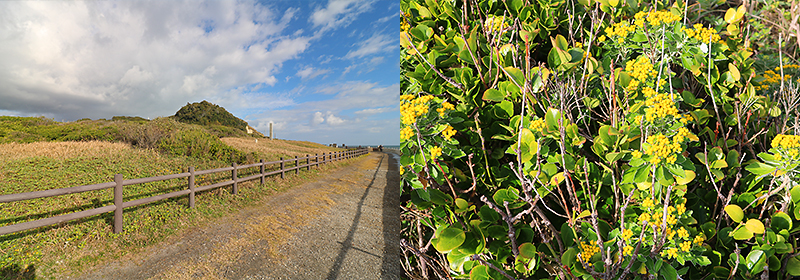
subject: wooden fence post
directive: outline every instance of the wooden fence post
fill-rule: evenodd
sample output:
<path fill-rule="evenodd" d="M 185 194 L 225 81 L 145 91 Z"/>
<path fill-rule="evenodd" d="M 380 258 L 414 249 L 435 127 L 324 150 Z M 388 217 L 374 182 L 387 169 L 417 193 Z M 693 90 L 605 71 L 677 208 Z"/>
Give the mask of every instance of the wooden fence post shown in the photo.
<path fill-rule="evenodd" d="M 315 165 L 318 169 L 319 167 L 319 156 L 316 152 L 315 154 Z"/>
<path fill-rule="evenodd" d="M 114 190 L 114 203 L 116 207 L 114 214 L 114 222 L 113 233 L 117 234 L 122 232 L 123 228 L 123 174 L 115 174 L 114 179 L 116 184 Z"/>
<path fill-rule="evenodd" d="M 238 193 L 238 187 L 237 168 L 237 164 L 238 163 L 234 162 L 232 164 L 233 169 L 232 172 L 233 188 L 232 193 L 233 195 L 237 195 Z"/>
<path fill-rule="evenodd" d="M 307 171 L 310 171 L 310 155 L 307 154 L 306 159 L 307 159 L 306 166 L 307 164 L 306 168 L 307 166 Z"/>
<path fill-rule="evenodd" d="M 195 170 L 193 166 L 189 166 L 189 171 L 190 175 L 188 181 L 190 191 L 189 196 L 189 204 L 190 208 L 194 208 L 195 206 Z"/>
<path fill-rule="evenodd" d="M 262 184 L 262 186 L 265 182 L 265 170 L 264 159 L 261 159 L 260 162 L 260 171 L 261 175 L 260 180 L 260 184 Z"/>
<path fill-rule="evenodd" d="M 295 156 L 295 168 L 296 174 L 299 174 L 299 163 L 298 156 Z"/>
<path fill-rule="evenodd" d="M 280 157 L 280 165 L 281 175 L 281 179 L 284 179 L 285 177 L 284 160 L 284 158 L 282 157 Z"/>

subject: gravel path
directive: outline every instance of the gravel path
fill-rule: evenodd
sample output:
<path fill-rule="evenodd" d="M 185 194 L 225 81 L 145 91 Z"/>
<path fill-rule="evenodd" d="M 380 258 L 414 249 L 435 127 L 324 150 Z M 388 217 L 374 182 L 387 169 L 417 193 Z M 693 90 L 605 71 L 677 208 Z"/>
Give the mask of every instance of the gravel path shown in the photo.
<path fill-rule="evenodd" d="M 318 181 L 298 186 L 269 198 L 261 206 L 243 210 L 213 225 L 188 231 L 178 239 L 160 245 L 128 260 L 118 261 L 82 277 L 80 279 L 399 279 L 403 273 L 399 243 L 400 220 L 399 215 L 399 178 L 397 158 L 389 153 L 374 152 L 366 157 L 331 173 Z"/>

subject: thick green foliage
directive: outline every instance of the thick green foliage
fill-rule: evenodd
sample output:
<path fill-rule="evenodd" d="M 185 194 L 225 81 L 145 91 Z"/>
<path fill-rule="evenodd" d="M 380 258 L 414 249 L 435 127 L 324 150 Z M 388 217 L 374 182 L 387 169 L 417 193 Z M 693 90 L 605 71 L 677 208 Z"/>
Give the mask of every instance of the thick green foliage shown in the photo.
<path fill-rule="evenodd" d="M 246 122 L 236 117 L 223 108 L 219 106 L 206 101 L 203 101 L 198 103 L 189 103 L 176 112 L 175 117 L 178 121 L 191 124 L 206 125 L 219 125 L 237 128 L 241 130 L 245 130 L 247 126 Z"/>
<path fill-rule="evenodd" d="M 458 1 L 402 0 L 401 5 L 401 135 L 403 190 L 406 195 L 402 245 L 408 257 L 407 273 L 411 278 L 504 279 L 647 279 L 754 278 L 785 279 L 800 275 L 796 251 L 800 220 L 800 145 L 797 104 L 800 96 L 797 85 L 779 75 L 797 68 L 780 62 L 760 69 L 754 61 L 770 54 L 757 51 L 745 32 L 754 20 L 746 8 L 710 1 L 685 6 L 680 1 L 671 6 L 630 1 Z"/>

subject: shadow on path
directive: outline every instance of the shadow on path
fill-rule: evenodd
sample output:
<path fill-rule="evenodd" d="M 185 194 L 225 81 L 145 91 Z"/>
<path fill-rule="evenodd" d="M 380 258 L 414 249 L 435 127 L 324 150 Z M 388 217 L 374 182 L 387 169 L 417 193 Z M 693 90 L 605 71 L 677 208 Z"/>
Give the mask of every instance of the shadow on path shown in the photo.
<path fill-rule="evenodd" d="M 387 154 L 383 154 L 380 159 L 379 164 L 375 169 L 372 180 L 364 192 L 358 204 L 356 213 L 346 238 L 342 244 L 343 245 L 338 254 L 333 266 L 325 279 L 337 279 L 341 271 L 342 264 L 347 253 L 350 249 L 357 249 L 352 247 L 352 242 L 354 238 L 355 232 L 358 227 L 359 222 L 362 212 L 362 208 L 371 188 L 373 187 L 375 180 L 383 164 L 383 161 Z"/>

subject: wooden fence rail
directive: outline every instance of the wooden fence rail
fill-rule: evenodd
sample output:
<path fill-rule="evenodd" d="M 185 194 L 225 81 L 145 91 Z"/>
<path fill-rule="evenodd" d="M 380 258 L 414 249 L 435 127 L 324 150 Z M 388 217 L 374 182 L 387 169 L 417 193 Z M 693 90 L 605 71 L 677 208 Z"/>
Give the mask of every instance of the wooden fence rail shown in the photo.
<path fill-rule="evenodd" d="M 308 155 L 303 158 L 285 159 L 281 157 L 279 161 L 265 162 L 261 160 L 257 163 L 242 165 L 233 164 L 229 167 L 206 170 L 195 171 L 193 166 L 188 168 L 188 172 L 151 177 L 125 180 L 121 174 L 115 174 L 113 182 L 23 193 L 16 194 L 0 195 L 0 203 L 4 203 L 57 196 L 76 193 L 114 188 L 114 204 L 101 207 L 47 218 L 0 227 L 0 235 L 8 234 L 41 227 L 48 226 L 114 211 L 114 218 L 113 233 L 120 233 L 123 229 L 123 209 L 185 195 L 189 195 L 189 208 L 195 208 L 195 193 L 232 185 L 232 194 L 238 194 L 238 183 L 258 179 L 263 185 L 265 177 L 279 174 L 283 180 L 286 172 L 294 170 L 297 174 L 304 167 L 308 170 L 313 166 L 318 166 L 329 162 L 348 159 L 369 153 L 369 149 L 361 148 L 319 155 Z M 162 181 L 182 178 L 188 178 L 188 188 L 183 190 L 124 202 L 123 191 L 124 186 Z M 226 181 L 203 186 L 195 186 L 196 176 L 221 172 L 231 172 L 231 179 Z M 242 178 L 238 178 L 238 170 L 259 167 L 259 173 Z M 281 168 L 265 173 L 266 165 L 279 164 Z M 304 159 L 306 164 L 301 164 Z"/>

